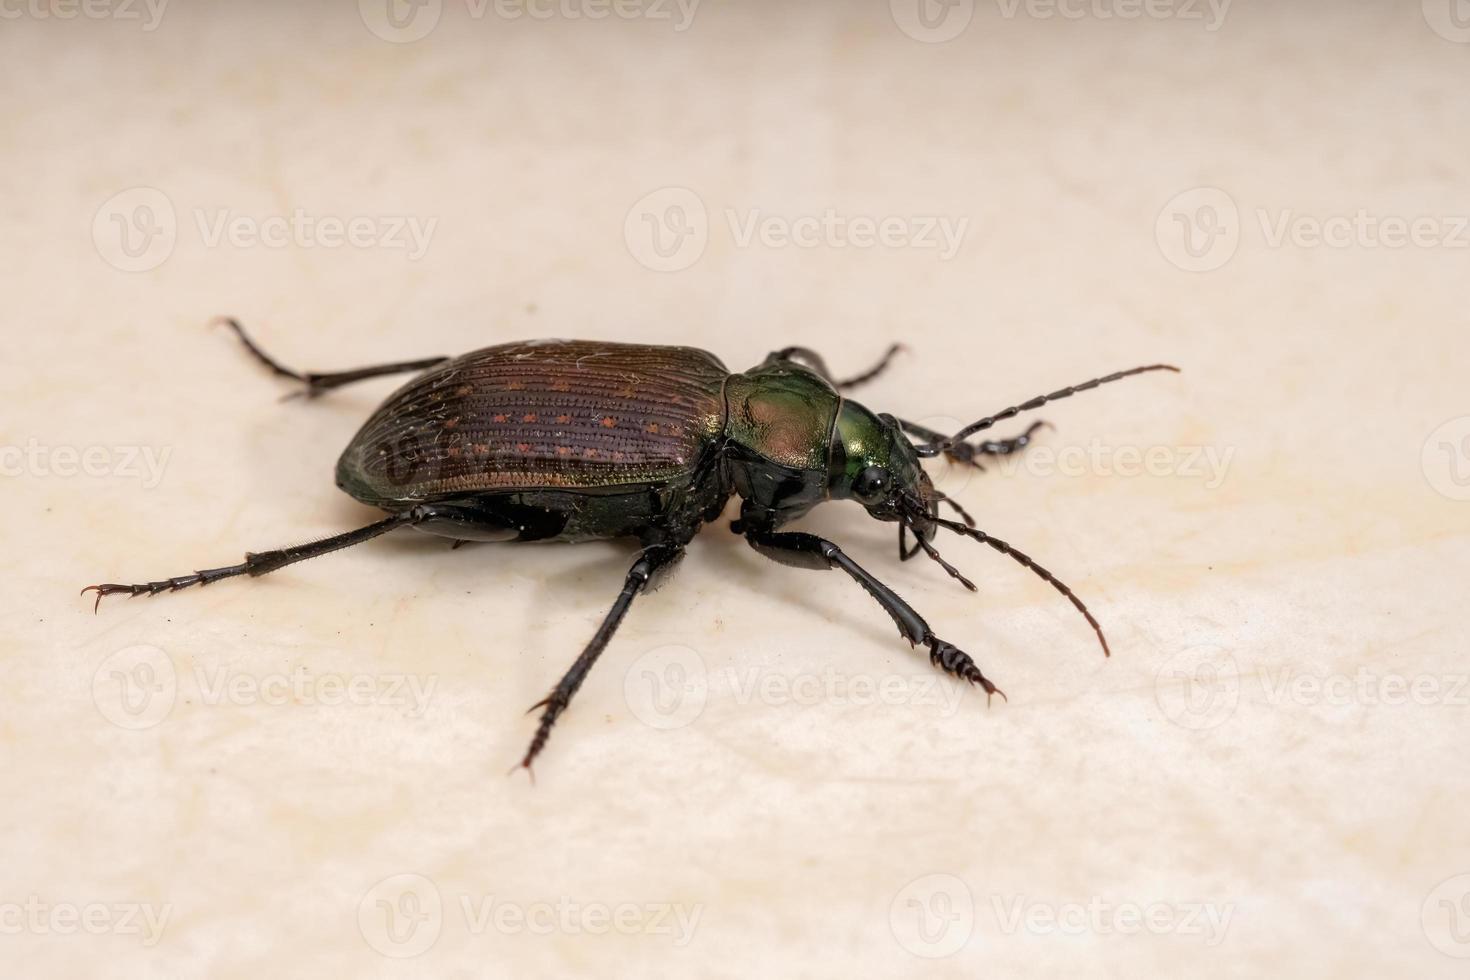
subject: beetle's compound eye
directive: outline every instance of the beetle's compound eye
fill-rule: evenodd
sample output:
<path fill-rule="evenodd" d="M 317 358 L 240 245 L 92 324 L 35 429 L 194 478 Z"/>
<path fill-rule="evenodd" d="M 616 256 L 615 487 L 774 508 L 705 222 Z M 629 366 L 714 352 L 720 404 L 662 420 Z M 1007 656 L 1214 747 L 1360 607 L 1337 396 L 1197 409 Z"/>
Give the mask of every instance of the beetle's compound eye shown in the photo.
<path fill-rule="evenodd" d="M 882 502 L 886 497 L 891 485 L 891 476 L 885 468 L 876 465 L 865 468 L 853 481 L 852 490 L 853 496 L 863 504 L 874 505 Z"/>

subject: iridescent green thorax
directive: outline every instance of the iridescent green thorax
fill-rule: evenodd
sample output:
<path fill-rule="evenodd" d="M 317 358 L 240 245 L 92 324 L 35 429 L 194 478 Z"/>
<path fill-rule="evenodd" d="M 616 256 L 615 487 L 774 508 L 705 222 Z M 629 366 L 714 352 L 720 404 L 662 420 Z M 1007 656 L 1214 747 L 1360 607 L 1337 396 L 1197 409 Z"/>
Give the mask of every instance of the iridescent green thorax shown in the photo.
<path fill-rule="evenodd" d="M 923 483 L 922 465 L 911 445 L 891 417 L 877 415 L 858 403 L 845 399 L 836 418 L 836 430 L 831 455 L 830 487 L 832 499 L 846 499 L 853 484 L 864 471 L 876 467 L 885 470 L 899 486 L 918 487 Z"/>

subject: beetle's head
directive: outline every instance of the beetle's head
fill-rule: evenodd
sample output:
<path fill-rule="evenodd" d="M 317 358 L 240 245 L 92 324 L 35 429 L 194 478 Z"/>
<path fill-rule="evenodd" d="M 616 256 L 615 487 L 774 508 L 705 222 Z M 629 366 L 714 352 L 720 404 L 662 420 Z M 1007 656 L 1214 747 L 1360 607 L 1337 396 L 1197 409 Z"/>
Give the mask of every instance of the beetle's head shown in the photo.
<path fill-rule="evenodd" d="M 901 521 L 926 540 L 932 540 L 936 527 L 928 518 L 936 513 L 937 506 L 934 486 L 922 467 L 919 456 L 893 416 L 875 414 L 860 404 L 846 399 L 838 415 L 833 446 L 829 491 L 832 500 L 851 499 L 863 505 L 874 518 L 885 521 Z"/>

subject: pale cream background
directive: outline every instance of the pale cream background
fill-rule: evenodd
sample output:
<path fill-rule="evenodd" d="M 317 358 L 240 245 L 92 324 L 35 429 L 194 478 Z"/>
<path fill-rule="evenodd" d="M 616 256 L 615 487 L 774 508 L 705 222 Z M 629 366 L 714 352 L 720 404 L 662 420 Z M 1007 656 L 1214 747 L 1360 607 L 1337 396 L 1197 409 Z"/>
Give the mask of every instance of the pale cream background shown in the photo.
<path fill-rule="evenodd" d="M 1453 499 L 1466 468 L 1467 248 L 1269 245 L 1280 217 L 1468 215 L 1469 51 L 1438 4 L 1236 2 L 1220 25 L 1176 18 L 1034 17 L 1045 8 L 983 2 L 947 44 L 910 38 L 884 3 L 702 4 L 685 30 L 672 20 L 473 17 L 455 0 L 421 41 L 382 41 L 352 3 L 215 5 L 174 0 L 159 20 L 37 18 L 34 4 L 0 23 L 4 350 L 6 460 L 0 769 L 0 960 L 12 977 L 618 976 L 1465 975 L 1470 916 L 1469 874 L 1465 599 L 1470 502 Z M 522 714 L 567 667 L 613 598 L 629 559 L 626 546 L 461 549 L 408 533 L 268 577 L 91 610 L 80 585 L 175 575 L 372 520 L 331 485 L 334 456 L 393 381 L 295 403 L 208 319 L 236 313 L 288 364 L 326 370 L 543 335 L 696 343 L 741 368 L 788 342 L 821 347 L 839 370 L 862 368 L 895 337 L 912 352 L 860 397 L 880 409 L 957 423 L 1058 385 L 1164 358 L 1185 366 L 1050 407 L 1040 447 L 1166 447 L 1169 475 L 1051 474 L 1038 465 L 948 483 L 989 529 L 1031 552 L 1084 595 L 1112 637 L 1111 662 L 1067 603 L 1021 569 L 974 543 L 942 542 L 982 588 L 971 597 L 927 563 L 898 564 L 890 529 L 836 505 L 809 521 L 894 584 L 1008 691 L 1009 705 L 917 686 L 931 671 L 851 582 L 768 564 L 720 526 L 706 531 L 669 587 L 639 603 L 560 726 L 532 784 L 506 774 L 534 727 Z M 966 219 L 961 250 L 739 244 L 725 212 L 788 220 L 830 209 L 841 216 Z M 437 221 L 421 259 L 390 248 L 208 243 L 199 221 L 291 215 Z M 692 936 L 481 929 L 463 911 L 491 898 L 515 911 L 558 900 L 584 910 L 671 902 L 700 915 Z M 1199 187 L 1222 188 L 1237 210 L 1238 251 L 1214 271 L 1184 271 L 1170 199 Z M 170 910 L 163 936 L 62 934 L 15 918 L 32 898 L 52 908 L 139 902 Z M 688 188 L 709 216 L 708 247 L 686 269 L 653 272 L 639 206 L 673 222 L 668 187 Z M 388 959 L 381 905 L 401 899 L 402 875 L 424 875 L 443 902 L 419 959 Z M 176 237 L 129 272 L 112 215 L 147 221 L 139 186 L 165 194 Z M 672 645 L 698 718 L 666 731 L 638 698 Z M 376 703 L 325 705 L 312 690 L 269 704 L 251 690 L 298 671 L 374 684 Z M 1074 905 L 1155 909 L 1165 931 L 1124 934 L 1115 918 L 1046 925 Z M 131 657 L 156 668 L 139 729 L 115 725 Z M 108 475 L 58 475 L 68 449 L 104 448 Z M 130 446 L 169 456 L 157 485 L 120 465 Z M 1230 458 L 1222 481 L 1184 465 L 1189 446 Z M 433 688 L 422 713 L 388 691 L 402 675 Z M 852 680 L 890 683 L 896 703 L 858 703 Z M 1198 904 L 1230 919 L 1222 938 L 1184 920 Z M 926 908 L 934 931 L 927 947 L 912 926 Z M 1179 213 L 1222 203 L 1194 193 Z"/>

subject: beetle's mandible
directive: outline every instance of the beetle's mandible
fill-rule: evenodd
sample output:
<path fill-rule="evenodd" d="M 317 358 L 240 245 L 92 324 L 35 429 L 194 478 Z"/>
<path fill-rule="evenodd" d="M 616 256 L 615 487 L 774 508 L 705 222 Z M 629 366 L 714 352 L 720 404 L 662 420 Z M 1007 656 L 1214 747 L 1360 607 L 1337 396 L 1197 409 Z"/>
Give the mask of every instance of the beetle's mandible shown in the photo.
<path fill-rule="evenodd" d="M 528 769 L 636 597 L 674 564 L 702 525 L 718 518 L 732 494 L 741 497 L 740 516 L 731 526 L 759 553 L 797 569 L 841 569 L 890 615 L 904 640 L 927 647 L 933 664 L 994 694 L 1001 693 L 965 652 L 938 637 L 911 606 L 828 539 L 780 528 L 827 500 L 855 500 L 878 520 L 897 524 L 901 559 L 923 553 L 970 590 L 975 586 L 940 555 L 933 541 L 939 528 L 977 540 L 1017 560 L 1062 593 L 1085 617 L 1108 653 L 1099 623 L 1068 587 L 1022 552 L 978 529 L 962 508 L 933 485 L 921 460 L 944 454 L 958 464 L 980 467 L 981 456 L 1010 454 L 1027 446 L 1040 421 L 1014 438 L 971 442 L 969 438 L 1017 414 L 1130 375 L 1177 368 L 1162 363 L 1122 371 L 1042 395 L 987 416 L 949 436 L 862 406 L 843 392 L 878 376 L 900 348 L 895 344 L 875 367 L 853 378 L 835 380 L 817 353 L 798 346 L 774 352 L 752 370 L 732 374 L 713 354 L 687 347 L 553 340 L 500 344 L 454 358 L 437 357 L 330 373 L 301 373 L 282 366 L 255 344 L 236 320 L 223 318 L 253 356 L 276 374 L 302 383 L 298 393 L 310 398 L 354 381 L 397 373 L 418 372 L 368 419 L 336 463 L 337 486 L 389 515 L 374 524 L 303 545 L 246 554 L 244 562 L 147 583 L 88 585 L 96 596 L 155 594 L 245 574 L 256 576 L 408 526 L 461 541 L 569 541 L 632 537 L 642 546 L 612 607 L 587 646 L 543 702 L 539 724 L 520 765 Z M 941 516 L 941 504 L 960 519 Z"/>

